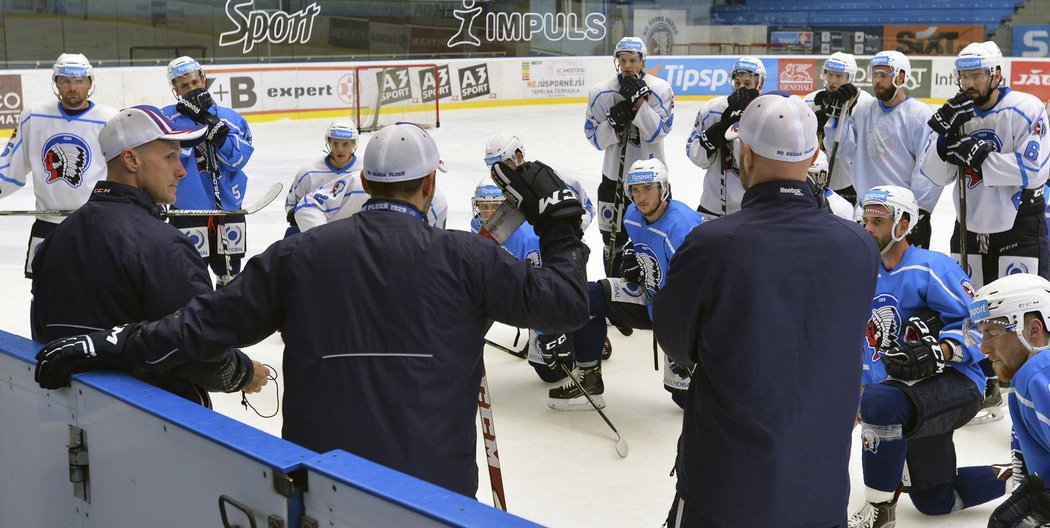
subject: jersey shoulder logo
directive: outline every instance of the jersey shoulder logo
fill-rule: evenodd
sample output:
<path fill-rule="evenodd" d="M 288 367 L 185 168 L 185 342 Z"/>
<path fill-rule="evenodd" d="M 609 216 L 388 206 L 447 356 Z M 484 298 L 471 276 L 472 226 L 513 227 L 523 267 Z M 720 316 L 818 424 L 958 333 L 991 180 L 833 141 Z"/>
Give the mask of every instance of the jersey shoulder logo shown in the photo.
<path fill-rule="evenodd" d="M 883 293 L 875 296 L 872 303 L 871 315 L 866 329 L 866 343 L 872 352 L 871 361 L 878 361 L 883 351 L 889 350 L 898 344 L 898 334 L 901 328 L 901 319 L 898 299 L 891 294 Z"/>
<path fill-rule="evenodd" d="M 331 195 L 335 196 L 339 195 L 345 187 L 345 181 L 339 180 L 334 183 Z"/>
<path fill-rule="evenodd" d="M 541 252 L 537 249 L 532 249 L 526 253 L 525 258 L 533 267 L 537 268 L 542 267 L 542 263 Z"/>
<path fill-rule="evenodd" d="M 84 175 L 91 162 L 91 150 L 83 139 L 73 134 L 62 133 L 53 136 L 46 141 L 42 150 L 42 163 L 47 175 L 45 182 L 50 185 L 58 181 L 63 181 L 74 188 L 80 187 L 84 180 Z"/>
<path fill-rule="evenodd" d="M 642 243 L 635 243 L 634 247 L 637 259 L 642 271 L 642 276 L 645 289 L 656 291 L 661 283 L 662 276 L 662 272 L 659 261 L 654 251 L 648 244 Z"/>

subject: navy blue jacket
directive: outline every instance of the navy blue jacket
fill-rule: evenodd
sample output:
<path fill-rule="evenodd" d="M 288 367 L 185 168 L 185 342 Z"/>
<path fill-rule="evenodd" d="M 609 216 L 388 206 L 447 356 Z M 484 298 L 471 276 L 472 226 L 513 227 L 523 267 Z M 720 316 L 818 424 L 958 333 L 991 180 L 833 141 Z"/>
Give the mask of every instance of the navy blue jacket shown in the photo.
<path fill-rule="evenodd" d="M 475 419 L 482 366 L 483 340 L 491 319 L 519 327 L 565 332 L 582 326 L 588 319 L 585 268 L 587 249 L 566 223 L 549 227 L 541 237 L 542 269 L 520 261 L 491 241 L 470 233 L 430 227 L 416 208 L 403 202 L 370 199 L 358 214 L 276 242 L 256 258 L 226 287 L 194 299 L 177 314 L 146 327 L 142 334 L 141 360 L 154 360 L 173 348 L 182 353 L 214 353 L 229 346 L 255 343 L 280 329 L 285 345 L 283 364 L 285 385 L 282 437 L 320 453 L 339 448 L 473 498 L 478 486 Z"/>
<path fill-rule="evenodd" d="M 678 490 L 697 517 L 690 526 L 760 526 L 815 527 L 845 526 L 850 485 L 848 468 L 852 432 L 859 399 L 861 362 L 854 350 L 863 337 L 876 282 L 879 254 L 872 237 L 857 225 L 821 210 L 806 182 L 774 181 L 755 185 L 744 194 L 741 211 L 695 227 L 671 260 L 665 286 L 654 298 L 654 332 L 667 354 L 680 365 L 697 364 L 689 391 L 677 464 Z"/>
<path fill-rule="evenodd" d="M 174 312 L 196 295 L 212 290 L 211 280 L 204 262 L 190 240 L 158 215 L 159 208 L 144 190 L 118 183 L 99 181 L 88 201 L 59 225 L 41 246 L 34 260 L 33 299 L 31 318 L 33 339 L 42 342 L 110 328 L 121 323 L 156 320 Z M 216 361 L 234 361 L 243 369 L 248 359 L 237 351 L 235 356 L 221 354 L 207 359 L 205 364 L 178 366 L 173 364 L 164 369 L 132 372 L 137 377 L 204 405 L 210 404 L 206 390 L 227 390 L 222 381 L 211 378 Z"/>

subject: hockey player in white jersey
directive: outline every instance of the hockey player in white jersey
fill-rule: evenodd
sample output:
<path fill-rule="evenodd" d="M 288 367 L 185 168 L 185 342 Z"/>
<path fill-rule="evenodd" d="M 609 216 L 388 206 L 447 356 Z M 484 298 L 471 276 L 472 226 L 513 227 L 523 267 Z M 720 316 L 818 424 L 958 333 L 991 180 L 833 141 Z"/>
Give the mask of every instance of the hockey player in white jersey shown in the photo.
<path fill-rule="evenodd" d="M 943 105 L 929 123 L 935 129 L 928 137 L 922 160 L 922 174 L 938 185 L 945 185 L 959 179 L 966 188 L 966 215 L 968 260 L 967 267 L 973 281 L 979 287 L 999 277 L 1018 272 L 1034 273 L 1046 277 L 1050 271 L 1050 253 L 1044 216 L 1044 188 L 1048 175 L 1047 161 L 1050 149 L 1047 137 L 1047 115 L 1043 104 L 1035 96 L 1003 87 L 1002 54 L 993 42 L 972 43 L 963 49 L 955 62 L 960 93 Z M 951 239 L 951 250 L 956 256 L 959 252 L 959 228 L 957 223 Z M 957 193 L 955 210 L 959 211 Z"/>
<path fill-rule="evenodd" d="M 835 52 L 827 58 L 823 67 L 822 78 L 825 88 L 811 92 L 804 99 L 818 118 L 818 134 L 823 144 L 823 129 L 829 117 L 839 117 L 844 105 L 840 102 L 849 100 L 855 95 L 854 103 L 846 110 L 847 114 L 859 105 L 873 104 L 875 98 L 866 91 L 857 90 L 854 85 L 858 69 L 855 58 L 851 53 Z M 829 187 L 852 204 L 856 203 L 856 192 L 853 187 L 852 170 L 852 159 L 836 155 L 834 169 L 830 176 Z M 831 149 L 827 151 L 828 155 L 833 154 L 835 138 L 832 138 Z"/>
<path fill-rule="evenodd" d="M 944 515 L 993 500 L 1005 493 L 1005 482 L 999 478 L 1003 473 L 988 466 L 957 467 L 953 432 L 975 416 L 984 400 L 985 376 L 978 364 L 985 356 L 962 335 L 963 320 L 967 317 L 974 288 L 962 269 L 945 254 L 911 246 L 904 238 L 919 210 L 912 192 L 900 186 L 876 186 L 861 197 L 862 224 L 881 251 L 881 264 L 866 334 L 860 350 L 863 364 L 860 416 L 865 505 L 849 519 L 849 528 L 888 528 L 895 525 L 895 506 L 901 490 L 905 462 L 908 469 L 908 493 L 917 510 L 927 515 Z"/>
<path fill-rule="evenodd" d="M 880 185 L 896 185 L 912 190 L 920 207 L 919 216 L 909 236 L 909 243 L 925 248 L 929 247 L 931 233 L 930 214 L 939 199 L 943 187 L 920 175 L 919 156 L 931 131 L 927 123 L 934 110 L 926 103 L 907 95 L 905 85 L 911 77 L 910 60 L 898 51 L 882 51 L 874 56 L 869 63 L 868 74 L 873 84 L 876 100 L 874 104 L 858 105 L 844 122 L 837 155 L 839 159 L 848 158 L 853 160 L 852 171 L 856 196 L 861 196 L 873 187 Z M 825 124 L 824 143 L 825 149 L 830 152 L 839 130 L 840 120 L 833 117 Z"/>
<path fill-rule="evenodd" d="M 625 37 L 618 42 L 614 50 L 614 60 L 618 74 L 614 77 L 594 85 L 589 92 L 584 129 L 585 137 L 592 146 L 604 152 L 601 183 L 598 189 L 598 224 L 605 244 L 604 267 L 607 276 L 619 276 L 621 261 L 619 250 L 627 240 L 622 224 L 624 211 L 626 206 L 622 190 L 622 178 L 626 169 L 639 159 L 655 158 L 665 161 L 663 141 L 671 129 L 674 117 L 674 95 L 669 83 L 644 71 L 647 49 L 645 43 L 637 37 Z"/>
<path fill-rule="evenodd" d="M 758 57 L 740 57 L 732 67 L 731 74 L 733 92 L 728 96 L 717 97 L 705 103 L 697 114 L 692 131 L 687 141 L 686 149 L 687 155 L 692 162 L 706 171 L 698 211 L 708 220 L 739 211 L 744 192 L 739 176 L 739 166 L 734 155 L 738 142 L 726 140 L 726 133 L 731 126 L 736 123 L 749 103 L 759 95 L 767 75 L 764 64 Z"/>
<path fill-rule="evenodd" d="M 99 133 L 108 120 L 116 114 L 116 109 L 89 101 L 94 89 L 92 65 L 84 55 L 63 53 L 53 65 L 52 88 L 59 101 L 32 104 L 21 113 L 18 123 L 0 157 L 0 199 L 25 186 L 28 174 L 32 175 L 37 210 L 75 210 L 86 202 L 96 182 L 105 178 L 107 169 L 98 141 Z M 32 259 L 40 243 L 63 220 L 62 216 L 41 215 L 32 225 L 26 257 L 25 276 L 32 279 Z"/>
<path fill-rule="evenodd" d="M 814 189 L 820 205 L 835 215 L 847 220 L 855 220 L 855 215 L 854 205 L 829 187 L 828 157 L 822 150 L 809 169 L 807 177 Z"/>
<path fill-rule="evenodd" d="M 335 120 L 328 126 L 325 136 L 325 157 L 301 168 L 293 180 L 285 201 L 286 216 L 290 225 L 285 234 L 286 237 L 299 232 L 298 221 L 301 218 L 307 229 L 327 222 L 326 212 L 333 208 L 331 204 L 326 205 L 327 199 L 331 194 L 350 195 L 352 200 L 356 194 L 362 204 L 368 198 L 361 185 L 359 174 L 361 169 L 360 158 L 356 156 L 359 134 L 353 123 L 347 120 Z M 323 191 L 315 196 L 313 194 L 319 191 Z M 335 185 L 338 180 L 341 184 Z"/>

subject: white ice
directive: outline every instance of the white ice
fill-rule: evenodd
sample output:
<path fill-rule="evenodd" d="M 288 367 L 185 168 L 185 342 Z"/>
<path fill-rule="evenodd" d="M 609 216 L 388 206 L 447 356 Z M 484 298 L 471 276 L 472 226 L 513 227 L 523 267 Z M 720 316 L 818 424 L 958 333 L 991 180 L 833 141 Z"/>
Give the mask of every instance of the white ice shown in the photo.
<path fill-rule="evenodd" d="M 501 465 L 509 512 L 549 526 L 655 527 L 662 524 L 674 493 L 674 479 L 670 475 L 683 415 L 663 389 L 661 373 L 654 371 L 651 332 L 639 331 L 627 339 L 612 329 L 613 356 L 603 365 L 608 416 L 630 446 L 630 455 L 622 460 L 614 450 L 615 436 L 595 412 L 563 413 L 545 407 L 547 386 L 526 362 L 490 348 L 485 351 Z M 432 131 L 449 171 L 439 175 L 439 185 L 450 200 L 448 228 L 467 229 L 470 213 L 470 195 L 476 183 L 488 173 L 482 159 L 485 140 L 492 134 L 504 130 L 516 132 L 524 141 L 526 158 L 549 161 L 574 172 L 595 201 L 602 156 L 583 137 L 584 104 L 569 104 L 446 111 L 441 114 L 442 126 Z M 323 135 L 329 119 L 314 119 L 253 123 L 255 152 L 246 170 L 251 181 L 245 203 L 253 202 L 275 181 L 288 185 L 299 167 L 322 155 Z M 0 328 L 29 337 L 30 282 L 23 278 L 22 270 L 31 217 L 0 217 L 0 293 L 6 300 L 0 304 Z M 685 144 L 700 102 L 679 102 L 675 126 L 664 142 L 675 198 L 695 207 L 699 200 L 701 171 L 685 157 Z M 959 466 L 1007 462 L 1009 458 L 1009 418 L 991 425 L 964 427 L 955 434 Z M 985 526 L 994 503 L 942 517 L 928 517 L 917 512 L 905 496 L 897 508 L 899 526 L 960 527 Z M 282 237 L 286 226 L 282 198 L 248 219 L 248 253 L 255 254 Z M 217 411 L 279 436 L 281 417 L 265 420 L 240 407 L 240 394 L 215 396 Z M 933 248 L 946 251 L 953 213 L 950 188 L 945 191 L 933 217 Z M 276 334 L 245 351 L 280 370 L 283 346 Z M 863 485 L 859 457 L 859 435 L 855 434 L 851 475 L 851 513 L 863 504 Z M 591 279 L 601 278 L 601 240 L 595 224 L 585 235 L 592 252 L 588 268 Z M 34 209 L 33 189 L 27 188 L 0 202 L 0 209 Z M 491 504 L 484 450 L 479 448 L 479 500 Z M 271 413 L 276 403 L 272 384 L 261 394 L 250 399 L 262 413 Z M 511 345 L 515 332 L 505 327 L 493 329 L 492 338 Z M 740 331 L 761 331 L 761 322 L 740 321 Z M 735 471 L 729 459 L 723 468 L 713 468 L 713 473 Z"/>

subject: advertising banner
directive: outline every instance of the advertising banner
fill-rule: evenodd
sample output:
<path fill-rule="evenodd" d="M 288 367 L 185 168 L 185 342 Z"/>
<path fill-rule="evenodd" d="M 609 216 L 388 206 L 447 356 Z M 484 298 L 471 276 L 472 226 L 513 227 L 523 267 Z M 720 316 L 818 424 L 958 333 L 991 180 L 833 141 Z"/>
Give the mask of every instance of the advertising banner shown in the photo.
<path fill-rule="evenodd" d="M 1032 94 L 1042 101 L 1050 100 L 1050 63 L 1030 61 L 1014 60 L 1012 64 L 1010 81 L 1010 86 L 1015 89 Z"/>
<path fill-rule="evenodd" d="M 826 55 L 836 52 L 844 52 L 856 55 L 874 55 L 883 49 L 883 37 L 882 28 L 865 27 L 867 28 L 838 28 L 824 29 L 815 32 L 812 51 L 817 54 Z"/>
<path fill-rule="evenodd" d="M 524 60 L 521 65 L 521 79 L 525 86 L 525 97 L 583 97 L 587 95 L 589 87 L 586 82 L 587 67 L 584 61 L 575 61 L 571 60 Z"/>
<path fill-rule="evenodd" d="M 816 60 L 809 59 L 782 58 L 773 61 L 776 65 L 776 69 L 772 71 L 764 58 L 763 61 L 771 77 L 763 91 L 772 86 L 772 72 L 776 71 L 775 79 L 777 89 L 801 96 L 805 96 L 819 87 L 823 88 L 823 83 L 819 80 L 820 74 L 816 67 Z"/>
<path fill-rule="evenodd" d="M 17 125 L 18 119 L 23 109 L 22 86 L 20 75 L 0 75 L 0 128 L 13 128 Z"/>
<path fill-rule="evenodd" d="M 1012 44 L 1011 55 L 1023 57 L 1050 57 L 1050 25 L 1015 25 L 1012 29 Z"/>
<path fill-rule="evenodd" d="M 732 92 L 730 71 L 737 58 L 686 58 L 666 59 L 654 58 L 646 61 L 647 71 L 652 74 L 662 78 L 670 83 L 676 95 L 726 95 Z M 763 59 L 767 71 L 776 71 L 775 60 L 769 61 Z"/>
<path fill-rule="evenodd" d="M 983 42 L 985 38 L 985 29 L 983 25 L 939 25 L 935 26 L 917 25 L 886 25 L 884 29 L 884 40 L 883 49 L 900 51 L 906 55 L 956 55 L 967 45 L 974 42 Z"/>

